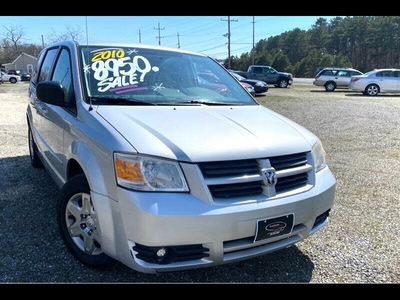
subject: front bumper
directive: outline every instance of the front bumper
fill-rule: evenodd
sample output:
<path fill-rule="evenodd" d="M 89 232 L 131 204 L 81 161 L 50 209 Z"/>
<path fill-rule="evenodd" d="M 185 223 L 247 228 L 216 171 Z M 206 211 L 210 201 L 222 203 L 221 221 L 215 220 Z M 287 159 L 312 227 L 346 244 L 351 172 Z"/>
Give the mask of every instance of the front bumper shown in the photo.
<path fill-rule="evenodd" d="M 336 182 L 328 168 L 320 174 L 320 186 L 316 186 L 309 191 L 288 197 L 260 202 L 225 206 L 221 205 L 210 205 L 190 194 L 184 193 L 140 193 L 118 188 L 117 193 L 118 197 L 117 201 L 101 195 L 91 193 L 100 224 L 103 251 L 108 255 L 115 258 L 135 270 L 147 273 L 152 273 L 214 266 L 258 256 L 291 246 L 317 231 L 327 223 L 329 211 L 332 208 Z M 272 218 L 294 213 L 294 225 L 291 233 L 254 242 L 258 220 Z M 171 255 L 163 260 L 159 260 L 155 254 L 162 247 Z"/>

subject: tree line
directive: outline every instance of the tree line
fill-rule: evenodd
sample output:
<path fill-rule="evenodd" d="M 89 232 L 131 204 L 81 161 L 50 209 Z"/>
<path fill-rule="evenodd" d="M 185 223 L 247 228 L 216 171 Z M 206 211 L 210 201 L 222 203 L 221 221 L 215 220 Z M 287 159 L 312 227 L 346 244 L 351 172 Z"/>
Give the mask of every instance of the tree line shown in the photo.
<path fill-rule="evenodd" d="M 267 65 L 271 66 L 278 70 L 292 73 L 294 77 L 313 77 L 315 70 L 319 67 L 328 67 L 333 66 L 354 68 L 364 72 L 377 68 L 400 68 L 400 16 L 349 16 L 345 17 L 336 17 L 329 20 L 320 17 L 309 30 L 294 29 L 275 36 L 259 40 L 251 51 L 227 58 L 222 64 L 229 69 L 246 71 L 248 66 L 252 64 Z M 16 26 L 8 28 L 3 26 L 5 30 L 3 39 L 0 45 L 0 64 L 11 62 L 23 52 L 37 57 L 45 45 L 30 44 L 23 41 L 25 36 L 23 28 Z M 64 39 L 79 40 L 82 34 L 80 28 L 66 27 L 66 33 L 51 32 L 46 39 L 50 43 Z"/>
<path fill-rule="evenodd" d="M 0 65 L 13 62 L 20 54 L 25 53 L 33 56 L 38 57 L 41 50 L 48 44 L 59 41 L 64 40 L 71 40 L 78 41 L 82 36 L 82 31 L 79 27 L 75 28 L 70 26 L 66 26 L 66 30 L 62 33 L 58 32 L 53 29 L 46 35 L 46 40 L 48 43 L 37 44 L 29 43 L 26 40 L 24 28 L 18 25 L 12 25 L 8 27 L 3 25 L 3 36 L 0 43 Z"/>
<path fill-rule="evenodd" d="M 231 69 L 246 71 L 248 66 L 252 64 L 269 65 L 280 71 L 291 72 L 294 77 L 313 77 L 315 70 L 319 67 L 351 67 L 364 72 L 377 68 L 400 68 L 399 54 L 400 38 L 400 16 L 351 16 L 332 18 L 329 22 L 324 18 L 319 18 L 309 30 L 302 30 L 298 28 L 285 32 L 279 35 L 260 40 L 251 51 L 228 59 L 224 61 L 224 66 Z"/>

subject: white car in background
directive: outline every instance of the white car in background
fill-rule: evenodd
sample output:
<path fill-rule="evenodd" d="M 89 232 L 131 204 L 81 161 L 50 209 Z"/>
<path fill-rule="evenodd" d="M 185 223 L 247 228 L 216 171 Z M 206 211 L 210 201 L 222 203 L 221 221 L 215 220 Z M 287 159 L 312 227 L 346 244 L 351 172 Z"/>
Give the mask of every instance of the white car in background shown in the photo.
<path fill-rule="evenodd" d="M 356 76 L 352 76 L 349 86 L 349 89 L 353 91 L 359 91 L 366 95 L 371 96 L 375 96 L 379 93 L 400 93 L 400 69 L 388 68 L 390 69 L 375 69 L 368 72 L 362 75 Z"/>
<path fill-rule="evenodd" d="M 4 84 L 4 82 L 8 82 L 12 83 L 21 82 L 21 77 L 18 75 L 12 75 L 5 73 L 7 72 L 1 71 L 1 80 Z"/>

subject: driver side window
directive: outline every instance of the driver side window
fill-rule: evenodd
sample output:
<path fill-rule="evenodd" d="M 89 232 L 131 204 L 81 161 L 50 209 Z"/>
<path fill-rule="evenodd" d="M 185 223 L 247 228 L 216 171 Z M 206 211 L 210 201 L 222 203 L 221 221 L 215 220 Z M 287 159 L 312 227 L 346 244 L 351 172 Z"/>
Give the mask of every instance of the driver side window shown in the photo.
<path fill-rule="evenodd" d="M 65 101 L 66 102 L 73 102 L 74 100 L 73 95 L 72 74 L 71 76 L 70 58 L 69 53 L 66 49 L 62 49 L 56 64 L 53 75 L 52 80 L 52 81 L 56 81 L 60 83 L 62 86 L 64 91 Z"/>
<path fill-rule="evenodd" d="M 46 54 L 42 65 L 40 71 L 38 79 L 38 82 L 49 80 L 50 80 L 50 74 L 51 68 L 54 62 L 56 55 L 58 51 L 58 48 L 53 48 L 55 49 L 50 49 Z"/>

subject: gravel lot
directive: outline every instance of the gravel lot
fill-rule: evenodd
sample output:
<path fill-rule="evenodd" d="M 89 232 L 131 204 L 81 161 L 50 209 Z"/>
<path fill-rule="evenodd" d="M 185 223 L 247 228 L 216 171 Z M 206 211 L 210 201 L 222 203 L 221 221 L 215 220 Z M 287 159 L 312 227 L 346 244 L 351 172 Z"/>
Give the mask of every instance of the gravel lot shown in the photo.
<path fill-rule="evenodd" d="M 70 255 L 59 236 L 56 221 L 54 196 L 57 192 L 57 188 L 45 171 L 31 168 L 28 154 L 27 129 L 25 113 L 28 99 L 28 83 L 22 82 L 15 84 L 5 83 L 0 85 L 0 243 L 1 247 L 0 266 L 0 283 L 7 283 L 400 283 L 400 200 L 400 95 L 390 94 L 368 97 L 346 90 L 340 90 L 330 93 L 309 83 L 297 83 L 296 78 L 291 88 L 283 89 L 271 87 L 266 96 L 256 97 L 261 103 L 299 123 L 319 136 L 327 152 L 328 163 L 337 180 L 337 194 L 328 224 L 321 230 L 295 246 L 260 257 L 223 266 L 153 275 L 137 273 L 120 263 L 108 272 L 89 268 L 79 263 Z"/>

